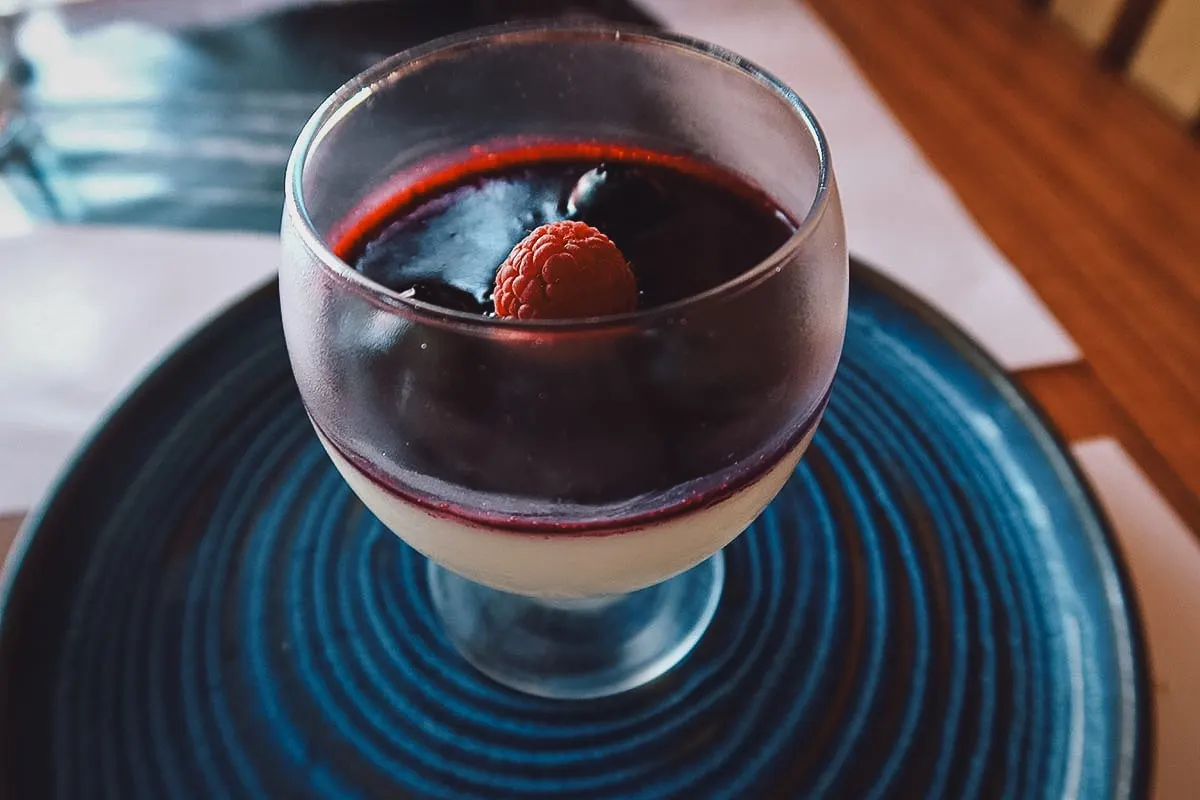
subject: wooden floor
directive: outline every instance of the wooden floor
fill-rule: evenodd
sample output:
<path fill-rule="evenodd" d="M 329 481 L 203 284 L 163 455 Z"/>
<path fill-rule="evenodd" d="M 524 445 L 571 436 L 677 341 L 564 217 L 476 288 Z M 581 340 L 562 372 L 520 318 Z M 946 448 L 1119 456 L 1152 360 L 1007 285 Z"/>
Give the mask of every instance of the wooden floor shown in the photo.
<path fill-rule="evenodd" d="M 1116 436 L 1195 531 L 1200 531 L 1200 142 L 1117 77 L 1100 71 L 1090 55 L 1050 18 L 1014 0 L 809 0 L 809 4 L 843 43 L 883 99 L 989 235 L 1039 293 L 1082 348 L 1087 364 L 1027 372 L 1020 376 L 1070 440 L 1105 434 Z"/>

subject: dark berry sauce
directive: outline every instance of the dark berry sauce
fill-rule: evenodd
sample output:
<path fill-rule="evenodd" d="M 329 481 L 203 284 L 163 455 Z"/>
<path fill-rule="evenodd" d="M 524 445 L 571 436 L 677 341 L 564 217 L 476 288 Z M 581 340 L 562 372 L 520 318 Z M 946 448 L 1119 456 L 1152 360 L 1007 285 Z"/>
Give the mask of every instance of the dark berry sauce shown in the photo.
<path fill-rule="evenodd" d="M 761 476 L 810 432 L 824 404 L 841 336 L 819 334 L 821 314 L 803 269 L 793 264 L 703 303 L 683 305 L 635 324 L 521 332 L 405 321 L 339 293 L 328 295 L 345 336 L 328 343 L 308 384 L 325 387 L 318 402 L 336 402 L 337 412 L 312 414 L 333 444 L 383 488 L 438 513 L 483 526 L 517 531 L 598 534 L 618 531 L 719 501 Z M 754 267 L 788 240 L 796 226 L 763 192 L 717 167 L 681 157 L 614 145 L 572 142 L 475 153 L 467 159 L 394 179 L 391 185 L 368 197 L 330 235 L 338 255 L 372 281 L 427 302 L 462 312 L 489 315 L 494 275 L 512 247 L 539 224 L 562 219 L 581 219 L 610 236 L 633 266 L 642 309 L 673 303 L 717 287 Z M 381 337 L 377 345 L 365 346 L 359 328 Z"/>
<path fill-rule="evenodd" d="M 342 236 L 335 249 L 339 256 L 375 282 L 423 301 L 456 310 L 484 314 L 493 312 L 491 295 L 496 272 L 511 249 L 533 229 L 547 222 L 581 220 L 610 236 L 630 263 L 638 283 L 639 307 L 648 308 L 684 299 L 714 288 L 759 263 L 790 237 L 796 227 L 765 195 L 728 174 L 692 161 L 640 150 L 582 144 L 541 146 L 490 154 L 433 174 L 383 204 Z"/>

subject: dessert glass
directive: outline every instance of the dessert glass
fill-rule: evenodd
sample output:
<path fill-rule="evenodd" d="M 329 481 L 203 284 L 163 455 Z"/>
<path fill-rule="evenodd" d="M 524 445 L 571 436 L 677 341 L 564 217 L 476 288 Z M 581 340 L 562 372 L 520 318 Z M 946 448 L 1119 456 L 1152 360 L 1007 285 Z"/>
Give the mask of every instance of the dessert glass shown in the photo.
<path fill-rule="evenodd" d="M 834 378 L 847 320 L 848 262 L 841 210 L 825 138 L 811 113 L 788 87 L 735 54 L 685 37 L 609 27 L 540 25 L 481 30 L 433 42 L 384 61 L 343 86 L 314 114 L 295 146 L 287 171 L 280 292 L 288 351 L 304 405 L 333 462 L 365 505 L 395 534 L 427 557 L 430 600 L 451 643 L 483 673 L 512 688 L 557 699 L 600 697 L 640 686 L 668 671 L 696 645 L 719 606 L 724 578 L 722 548 L 748 527 L 784 484 L 813 435 Z M 719 286 L 677 302 L 611 317 L 564 321 L 518 321 L 468 314 L 422 302 L 367 280 L 334 252 L 339 233 L 408 182 L 461 157 L 539 142 L 618 142 L 716 165 L 763 190 L 796 225 L 795 234 L 766 260 Z"/>

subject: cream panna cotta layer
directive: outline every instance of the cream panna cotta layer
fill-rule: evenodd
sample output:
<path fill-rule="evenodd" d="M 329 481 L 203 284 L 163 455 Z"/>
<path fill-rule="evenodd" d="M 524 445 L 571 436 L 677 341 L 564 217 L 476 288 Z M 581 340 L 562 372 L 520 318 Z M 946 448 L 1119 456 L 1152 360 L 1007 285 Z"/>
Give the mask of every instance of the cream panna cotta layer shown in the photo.
<path fill-rule="evenodd" d="M 503 591 L 544 597 L 583 597 L 626 593 L 659 583 L 702 562 L 733 540 L 756 518 L 781 489 L 811 441 L 816 425 L 785 457 L 760 477 L 718 503 L 627 530 L 600 534 L 542 534 L 490 529 L 432 512 L 386 490 L 352 464 L 318 432 L 318 436 L 334 464 L 352 490 L 386 527 L 423 555 L 465 578 Z"/>

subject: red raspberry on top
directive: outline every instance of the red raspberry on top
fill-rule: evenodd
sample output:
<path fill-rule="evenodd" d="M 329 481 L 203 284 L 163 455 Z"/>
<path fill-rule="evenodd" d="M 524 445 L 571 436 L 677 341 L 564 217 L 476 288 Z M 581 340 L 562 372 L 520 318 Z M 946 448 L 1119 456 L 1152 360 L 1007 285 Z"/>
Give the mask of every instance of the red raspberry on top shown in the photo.
<path fill-rule="evenodd" d="M 635 278 L 622 253 L 610 239 L 595 228 L 578 221 L 558 221 L 538 227 L 512 249 L 498 271 L 493 293 L 497 316 L 521 319 L 566 319 L 610 315 L 634 310 L 637 302 Z"/>

